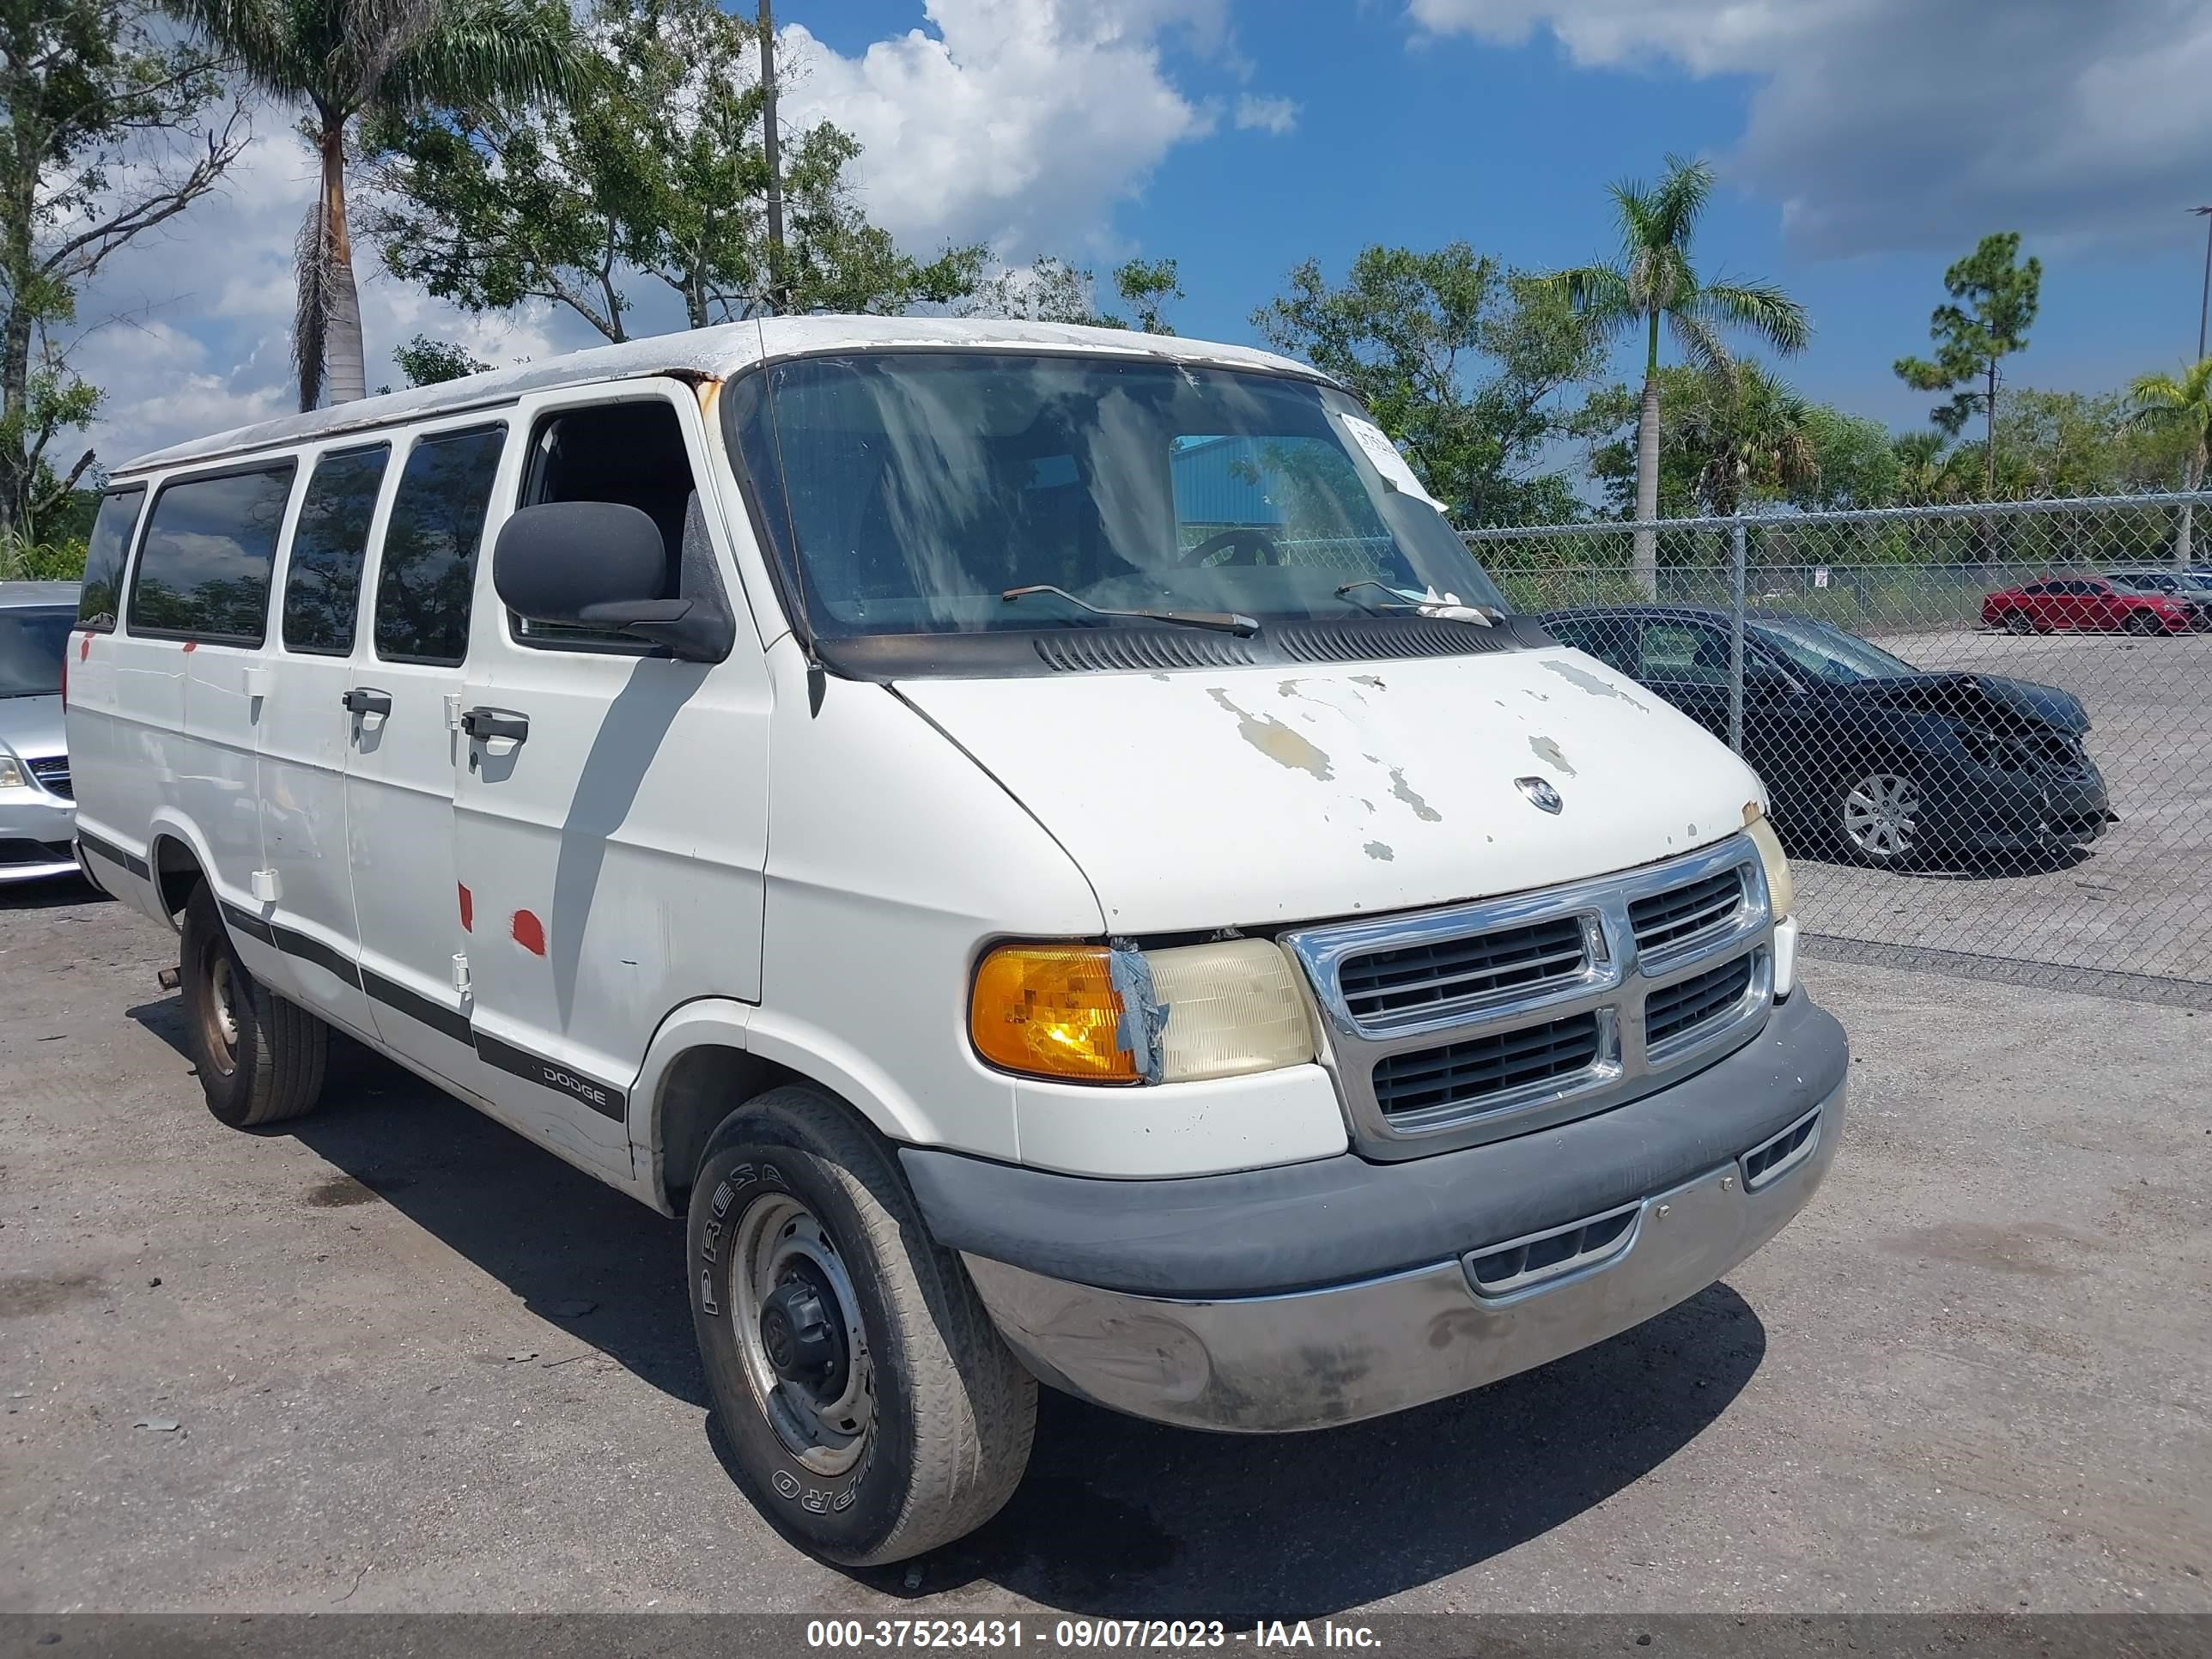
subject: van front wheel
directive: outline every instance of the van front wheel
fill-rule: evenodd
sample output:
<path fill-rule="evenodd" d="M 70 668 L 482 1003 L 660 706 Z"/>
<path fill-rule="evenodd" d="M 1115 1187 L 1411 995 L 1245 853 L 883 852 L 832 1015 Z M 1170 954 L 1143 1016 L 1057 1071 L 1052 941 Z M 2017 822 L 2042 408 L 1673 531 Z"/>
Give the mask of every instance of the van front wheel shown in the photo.
<path fill-rule="evenodd" d="M 316 1105 L 325 1078 L 329 1029 L 320 1019 L 260 986 L 240 960 L 225 929 L 218 903 L 204 881 L 193 890 L 183 916 L 179 971 L 188 1037 L 209 1108 L 218 1121 L 232 1127 L 258 1127 L 303 1115 Z"/>
<path fill-rule="evenodd" d="M 833 1099 L 809 1087 L 773 1089 L 734 1112 L 712 1136 L 690 1192 L 688 1221 L 694 1323 L 716 1415 L 732 1449 L 738 1480 L 758 1510 L 801 1546 L 847 1566 L 878 1565 L 905 1559 L 973 1531 L 1002 1507 L 1025 1470 L 1035 1422 L 1036 1384 L 1000 1339 L 958 1259 L 930 1241 L 889 1147 Z"/>

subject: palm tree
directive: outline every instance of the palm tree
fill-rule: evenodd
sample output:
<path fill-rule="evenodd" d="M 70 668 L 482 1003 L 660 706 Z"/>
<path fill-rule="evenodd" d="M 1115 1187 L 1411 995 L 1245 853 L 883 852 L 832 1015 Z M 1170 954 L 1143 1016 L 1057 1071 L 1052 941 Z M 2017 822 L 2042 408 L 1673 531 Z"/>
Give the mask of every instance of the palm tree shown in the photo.
<path fill-rule="evenodd" d="M 250 83 L 277 101 L 307 107 L 304 131 L 320 158 L 320 187 L 295 243 L 297 290 L 292 343 L 302 410 L 314 408 L 326 386 L 332 403 L 360 398 L 365 392 L 365 364 L 347 215 L 345 160 L 348 123 L 371 109 L 407 110 L 493 98 L 524 102 L 571 89 L 581 76 L 581 63 L 564 8 L 520 0 L 166 0 L 172 12 L 235 59 Z"/>
<path fill-rule="evenodd" d="M 1623 247 L 1618 263 L 1598 263 L 1559 274 L 1572 303 L 1607 337 L 1642 331 L 1647 337 L 1646 363 L 1638 433 L 1638 476 L 1634 562 L 1637 583 L 1648 596 L 1656 593 L 1656 541 L 1651 522 L 1657 518 L 1661 428 L 1658 374 L 1662 319 L 1686 357 L 1702 368 L 1725 365 L 1729 356 L 1719 331 L 1732 326 L 1756 334 L 1782 356 L 1801 351 L 1810 337 L 1810 323 L 1803 307 L 1771 283 L 1702 282 L 1690 262 L 1690 244 L 1714 182 L 1711 167 L 1669 155 L 1657 185 L 1626 180 L 1611 187 Z"/>
<path fill-rule="evenodd" d="M 2126 422 L 2134 430 L 2179 428 L 2191 440 L 2185 464 L 2185 489 L 2192 493 L 2203 489 L 2212 464 L 2212 356 L 2185 368 L 2179 376 L 2150 373 L 2138 377 L 2130 385 L 2130 409 Z M 2185 568 L 2191 563 L 2194 503 L 2183 503 L 2173 559 L 2177 568 Z"/>
<path fill-rule="evenodd" d="M 1729 364 L 1716 372 L 1710 397 L 1683 412 L 1678 424 L 1680 439 L 1689 452 L 1702 457 L 1697 487 L 1709 513 L 1728 517 L 1741 511 L 1747 495 L 1784 495 L 1818 483 L 1821 468 L 1810 428 L 1810 406 L 1792 387 L 1751 361 Z"/>

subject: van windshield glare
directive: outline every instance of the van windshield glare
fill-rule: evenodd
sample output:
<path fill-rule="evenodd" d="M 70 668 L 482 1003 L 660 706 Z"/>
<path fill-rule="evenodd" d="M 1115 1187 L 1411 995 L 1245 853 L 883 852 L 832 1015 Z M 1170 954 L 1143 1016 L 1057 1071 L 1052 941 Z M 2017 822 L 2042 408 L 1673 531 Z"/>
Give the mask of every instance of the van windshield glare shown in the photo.
<path fill-rule="evenodd" d="M 732 385 L 730 416 L 771 541 L 817 638 L 1133 625 L 1062 601 L 1006 602 L 1007 590 L 1048 585 L 1100 610 L 1231 612 L 1260 621 L 1342 619 L 1403 606 L 1364 584 L 1505 610 L 1498 591 L 1434 506 L 1385 482 L 1373 446 L 1389 447 L 1350 397 L 1301 379 L 1153 361 L 945 352 L 884 352 L 794 359 Z"/>

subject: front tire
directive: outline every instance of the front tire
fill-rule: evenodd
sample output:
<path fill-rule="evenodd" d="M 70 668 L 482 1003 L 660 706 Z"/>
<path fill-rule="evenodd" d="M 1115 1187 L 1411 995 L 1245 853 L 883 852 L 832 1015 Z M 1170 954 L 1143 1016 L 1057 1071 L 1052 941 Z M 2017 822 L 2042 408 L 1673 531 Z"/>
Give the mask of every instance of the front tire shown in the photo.
<path fill-rule="evenodd" d="M 2166 631 L 2163 620 L 2150 611 L 2136 611 L 2129 613 L 2124 624 L 2126 633 L 2139 636 L 2147 636 L 2161 634 Z"/>
<path fill-rule="evenodd" d="M 1918 821 L 1923 810 L 1920 787 L 1911 776 L 1875 764 L 1852 768 L 1836 787 L 1831 818 L 1839 850 L 1850 861 L 1871 868 L 1896 869 L 1906 866 L 1921 849 L 1924 840 Z"/>
<path fill-rule="evenodd" d="M 691 1188 L 687 1232 L 695 1327 L 716 1416 L 732 1446 L 739 1485 L 768 1520 L 804 1547 L 847 1566 L 876 1566 L 914 1557 L 980 1527 L 1006 1503 L 1024 1474 L 1034 1433 L 1036 1385 L 998 1336 L 961 1262 L 930 1240 L 889 1147 L 833 1098 L 808 1086 L 770 1090 L 734 1112 L 712 1136 Z"/>
<path fill-rule="evenodd" d="M 194 889 L 183 915 L 179 971 L 189 1042 L 209 1108 L 218 1121 L 231 1127 L 257 1128 L 304 1115 L 317 1105 L 326 1071 L 329 1029 L 321 1020 L 259 985 L 244 966 L 229 939 L 216 897 L 204 881 Z"/>

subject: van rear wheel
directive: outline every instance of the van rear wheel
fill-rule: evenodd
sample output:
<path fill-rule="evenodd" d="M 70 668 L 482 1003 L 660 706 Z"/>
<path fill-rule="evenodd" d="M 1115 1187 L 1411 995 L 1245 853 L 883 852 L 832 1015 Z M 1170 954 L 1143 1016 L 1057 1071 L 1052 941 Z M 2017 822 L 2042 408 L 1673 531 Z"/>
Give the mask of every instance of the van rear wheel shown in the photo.
<path fill-rule="evenodd" d="M 329 1028 L 313 1015 L 273 994 L 253 979 L 232 945 L 213 893 L 204 881 L 195 888 L 184 912 L 180 951 L 180 981 L 190 1045 L 210 1109 L 220 1122 L 236 1128 L 260 1127 L 303 1115 L 317 1104 L 325 1073 Z"/>
<path fill-rule="evenodd" d="M 764 1516 L 801 1546 L 845 1566 L 878 1565 L 908 1559 L 974 1530 L 1001 1508 L 1024 1474 L 1034 1431 L 1036 1385 L 998 1336 L 960 1261 L 931 1242 L 890 1148 L 830 1097 L 805 1085 L 770 1090 L 731 1114 L 710 1139 L 690 1192 L 688 1234 L 694 1322 L 716 1417 L 732 1448 L 738 1481 Z"/>

